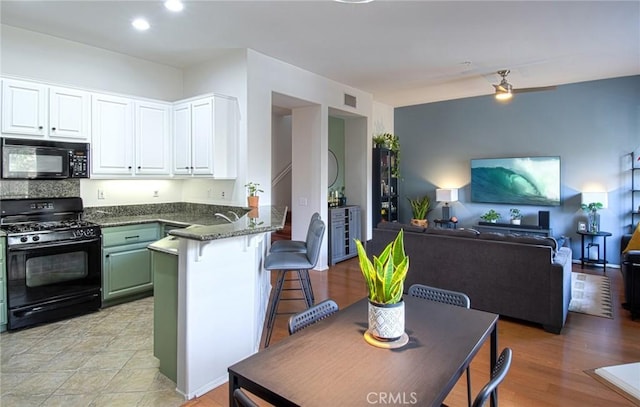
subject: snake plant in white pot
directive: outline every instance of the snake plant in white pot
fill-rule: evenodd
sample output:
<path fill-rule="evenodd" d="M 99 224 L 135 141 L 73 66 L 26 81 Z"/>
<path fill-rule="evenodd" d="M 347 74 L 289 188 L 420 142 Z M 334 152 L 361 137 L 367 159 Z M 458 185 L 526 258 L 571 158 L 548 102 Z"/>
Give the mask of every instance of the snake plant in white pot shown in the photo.
<path fill-rule="evenodd" d="M 368 290 L 369 328 L 367 332 L 379 341 L 395 341 L 404 335 L 404 304 L 402 298 L 404 283 L 409 267 L 409 258 L 405 255 L 403 240 L 403 230 L 400 230 L 394 241 L 389 244 L 379 256 L 373 256 L 373 262 L 370 261 L 361 242 L 356 239 L 360 268 L 366 282 Z"/>

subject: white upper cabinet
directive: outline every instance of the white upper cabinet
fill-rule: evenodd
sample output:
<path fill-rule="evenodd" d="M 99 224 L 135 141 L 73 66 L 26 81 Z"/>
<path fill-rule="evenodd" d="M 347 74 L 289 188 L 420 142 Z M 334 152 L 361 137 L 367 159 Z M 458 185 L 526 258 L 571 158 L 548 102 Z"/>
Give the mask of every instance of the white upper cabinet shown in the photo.
<path fill-rule="evenodd" d="M 49 137 L 54 138 L 88 141 L 90 140 L 90 94 L 86 92 L 58 87 L 51 87 L 49 90 Z"/>
<path fill-rule="evenodd" d="M 73 141 L 89 141 L 90 137 L 90 93 L 79 90 L 60 87 L 52 87 L 34 82 L 4 79 L 2 86 L 2 133 L 12 137 L 21 137 L 64 140 Z"/>
<path fill-rule="evenodd" d="M 92 174 L 113 175 L 133 175 L 133 164 L 134 105 L 131 99 L 107 95 L 93 94 L 92 99 L 92 141 L 91 150 Z"/>
<path fill-rule="evenodd" d="M 181 103 L 173 105 L 173 152 L 174 156 L 173 165 L 173 173 L 176 175 L 186 175 L 191 174 L 192 169 L 191 158 L 191 103 Z"/>
<path fill-rule="evenodd" d="M 235 99 L 218 95 L 175 104 L 173 109 L 174 157 L 173 174 L 178 175 L 207 175 L 219 179 L 234 179 L 237 175 L 237 145 L 238 117 Z"/>
<path fill-rule="evenodd" d="M 170 109 L 171 105 L 106 95 L 94 94 L 92 100 L 93 137 L 92 150 L 92 174 L 100 176 L 125 176 L 144 175 L 155 176 L 162 175 L 167 176 L 171 174 Z"/>
<path fill-rule="evenodd" d="M 139 102 L 135 103 L 135 142 L 136 164 L 135 173 L 142 175 L 169 175 L 171 171 L 171 149 L 170 116 L 171 112 L 170 105 L 148 102 Z"/>
<path fill-rule="evenodd" d="M 213 170 L 213 155 L 214 119 L 213 98 L 207 98 L 192 103 L 192 109 L 191 113 L 192 121 L 191 125 L 192 131 L 192 173 L 200 175 L 214 175 Z"/>

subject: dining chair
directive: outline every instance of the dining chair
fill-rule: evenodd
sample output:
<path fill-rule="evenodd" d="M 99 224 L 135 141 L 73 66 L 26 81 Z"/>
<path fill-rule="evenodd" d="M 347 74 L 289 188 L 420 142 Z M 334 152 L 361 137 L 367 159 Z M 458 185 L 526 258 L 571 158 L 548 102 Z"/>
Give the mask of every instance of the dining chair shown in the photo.
<path fill-rule="evenodd" d="M 306 310 L 291 316 L 288 323 L 288 329 L 290 335 L 299 331 L 339 311 L 339 308 L 336 302 L 330 299 L 328 299 L 311 307 Z"/>
<path fill-rule="evenodd" d="M 470 308 L 470 299 L 466 294 L 459 292 L 437 288 L 420 284 L 413 284 L 408 291 L 408 295 L 415 297 L 428 300 L 466 308 Z M 472 401 L 471 390 L 470 368 L 468 366 L 466 370 L 467 382 L 467 392 L 468 406 L 471 406 Z"/>
<path fill-rule="evenodd" d="M 496 390 L 499 385 L 505 378 L 510 368 L 512 360 L 512 350 L 509 348 L 505 348 L 501 353 L 497 360 L 489 381 L 479 392 L 474 401 L 472 407 L 482 407 L 491 394 L 495 395 Z"/>
<path fill-rule="evenodd" d="M 278 240 L 272 243 L 269 251 L 270 253 L 285 252 L 306 252 L 307 248 L 306 244 L 309 239 L 310 235 L 312 226 L 314 221 L 321 218 L 320 214 L 316 211 L 312 216 L 309 222 L 306 239 L 305 241 L 289 240 Z"/>
<path fill-rule="evenodd" d="M 235 406 L 236 407 L 258 407 L 258 405 L 252 400 L 239 388 L 234 390 L 233 395 Z"/>
<path fill-rule="evenodd" d="M 311 232 L 306 243 L 307 251 L 303 253 L 297 252 L 282 252 L 270 253 L 265 257 L 264 266 L 265 270 L 276 271 L 278 273 L 275 290 L 267 312 L 267 329 L 264 348 L 268 347 L 271 337 L 278 307 L 280 300 L 304 300 L 306 305 L 305 309 L 309 308 L 313 305 L 314 301 L 312 289 L 308 271 L 316 266 L 320 253 L 322 242 L 326 227 L 324 223 L 321 219 L 316 219 L 311 226 Z M 299 288 L 283 288 L 287 272 L 290 271 L 296 272 L 299 283 Z M 303 292 L 303 297 L 281 298 L 282 291 L 299 290 Z"/>

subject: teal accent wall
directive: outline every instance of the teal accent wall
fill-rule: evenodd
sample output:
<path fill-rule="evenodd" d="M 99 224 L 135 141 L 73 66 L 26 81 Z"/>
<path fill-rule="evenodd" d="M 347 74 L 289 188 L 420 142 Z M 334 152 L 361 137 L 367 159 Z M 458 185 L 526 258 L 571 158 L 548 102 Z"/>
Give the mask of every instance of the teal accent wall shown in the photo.
<path fill-rule="evenodd" d="M 345 150 L 345 123 L 344 119 L 333 117 L 329 117 L 328 128 L 329 126 L 329 133 L 328 142 L 329 148 L 336 156 L 338 164 L 338 176 L 335 184 L 330 187 L 329 190 L 340 190 L 345 184 L 344 170 L 345 166 L 344 162 Z"/>
<path fill-rule="evenodd" d="M 519 206 L 524 215 L 523 224 L 537 224 L 538 210 L 549 210 L 553 235 L 571 237 L 574 260 L 580 257 L 580 236 L 575 233 L 578 220 L 587 218 L 580 208 L 582 191 L 608 191 L 609 207 L 601 211 L 601 229 L 613 233 L 607 242 L 607 261 L 619 264 L 620 236 L 631 231 L 630 152 L 635 151 L 636 157 L 640 151 L 640 75 L 557 86 L 557 90 L 516 94 L 509 103 L 499 103 L 491 95 L 404 107 L 395 109 L 395 132 L 401 142 L 401 222 L 409 222 L 410 211 L 406 197 L 427 193 L 435 200 L 435 188 L 459 187 L 459 201 L 452 205 L 452 213 L 459 218 L 459 227 L 473 227 L 483 213 L 492 208 L 502 214 L 503 221 L 508 221 L 509 205 L 470 203 L 470 159 L 475 158 L 538 156 L 561 156 L 561 207 Z M 440 218 L 441 212 L 439 204 L 429 215 L 429 219 Z"/>

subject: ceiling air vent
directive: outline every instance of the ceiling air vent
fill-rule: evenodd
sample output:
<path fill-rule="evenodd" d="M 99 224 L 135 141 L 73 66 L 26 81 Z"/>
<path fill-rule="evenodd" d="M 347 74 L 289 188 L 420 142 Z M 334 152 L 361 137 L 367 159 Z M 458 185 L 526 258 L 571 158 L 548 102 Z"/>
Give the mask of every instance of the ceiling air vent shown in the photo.
<path fill-rule="evenodd" d="M 357 101 L 355 96 L 344 93 L 344 104 L 351 107 L 356 108 Z"/>

